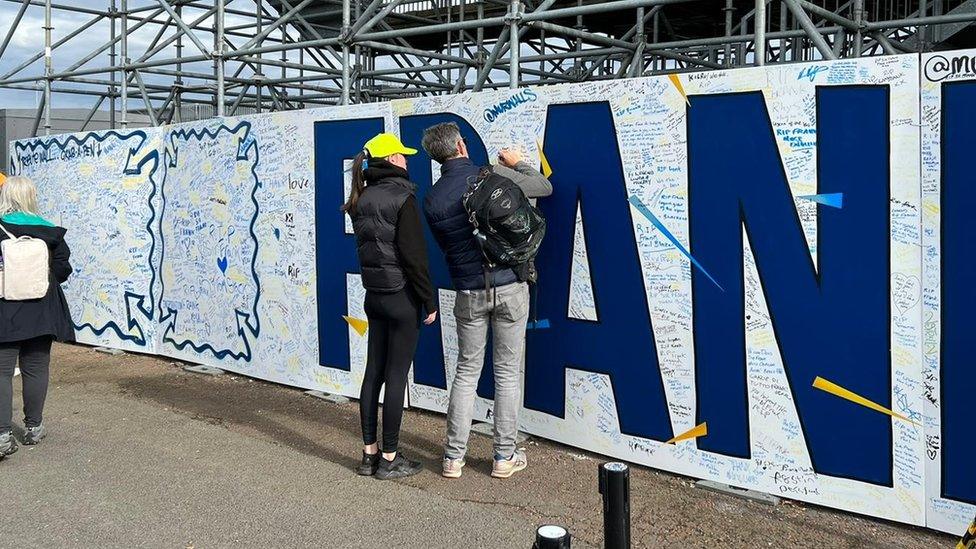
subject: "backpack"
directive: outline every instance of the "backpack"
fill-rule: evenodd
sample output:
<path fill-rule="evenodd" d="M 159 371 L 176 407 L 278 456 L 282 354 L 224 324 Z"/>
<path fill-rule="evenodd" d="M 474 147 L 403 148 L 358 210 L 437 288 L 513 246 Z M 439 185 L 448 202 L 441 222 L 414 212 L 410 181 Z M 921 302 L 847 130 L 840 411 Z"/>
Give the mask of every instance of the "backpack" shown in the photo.
<path fill-rule="evenodd" d="M 45 241 L 28 236 L 16 237 L 0 223 L 0 228 L 9 238 L 0 241 L 0 298 L 12 301 L 20 301 L 43 298 L 48 292 L 50 277 L 49 249 Z"/>
<path fill-rule="evenodd" d="M 482 251 L 488 268 L 503 267 L 512 268 L 522 281 L 534 282 L 535 275 L 532 263 L 539 250 L 546 231 L 546 220 L 539 210 L 532 204 L 518 185 L 506 177 L 496 174 L 489 166 L 481 169 L 477 178 L 462 198 L 462 203 L 474 228 L 474 235 Z"/>

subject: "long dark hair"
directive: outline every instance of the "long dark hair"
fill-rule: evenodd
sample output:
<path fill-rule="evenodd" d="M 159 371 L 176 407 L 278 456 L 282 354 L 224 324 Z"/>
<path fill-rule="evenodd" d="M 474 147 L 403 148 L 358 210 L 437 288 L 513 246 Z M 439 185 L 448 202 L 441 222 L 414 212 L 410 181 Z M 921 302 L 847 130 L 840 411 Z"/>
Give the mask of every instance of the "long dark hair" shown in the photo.
<path fill-rule="evenodd" d="M 355 212 L 357 203 L 365 187 L 365 183 L 364 170 L 363 166 L 367 158 L 367 154 L 365 150 L 360 152 L 354 157 L 353 161 L 351 179 L 352 177 L 350 193 L 346 203 L 342 205 L 341 210 L 352 216 Z"/>

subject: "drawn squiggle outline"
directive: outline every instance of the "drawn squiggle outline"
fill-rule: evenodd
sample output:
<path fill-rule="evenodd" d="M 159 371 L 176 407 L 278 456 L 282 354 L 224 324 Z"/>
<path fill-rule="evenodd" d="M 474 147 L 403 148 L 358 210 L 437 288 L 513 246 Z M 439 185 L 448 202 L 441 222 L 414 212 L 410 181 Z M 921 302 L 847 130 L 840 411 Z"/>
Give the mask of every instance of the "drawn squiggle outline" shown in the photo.
<path fill-rule="evenodd" d="M 251 261 L 251 274 L 256 286 L 256 291 L 251 312 L 246 312 L 235 308 L 238 332 L 245 347 L 242 353 L 235 353 L 229 349 L 217 349 L 209 343 L 198 344 L 189 339 L 177 342 L 170 334 L 175 331 L 178 311 L 167 306 L 165 314 L 161 314 L 160 323 L 173 318 L 163 331 L 162 341 L 171 345 L 181 351 L 188 347 L 198 354 L 209 352 L 217 359 L 231 358 L 250 362 L 252 358 L 250 342 L 247 333 L 256 339 L 260 334 L 260 319 L 258 308 L 261 292 L 260 280 L 256 271 L 256 264 L 259 243 L 255 230 L 259 209 L 256 194 L 262 184 L 256 170 L 260 160 L 259 148 L 256 141 L 251 134 L 251 122 L 241 121 L 233 129 L 222 123 L 215 131 L 209 128 L 174 129 L 170 132 L 166 141 L 169 146 L 165 149 L 163 163 L 168 167 L 175 167 L 178 157 L 178 149 L 175 140 L 190 141 L 194 139 L 201 142 L 206 138 L 216 140 L 223 130 L 234 136 L 244 127 L 244 134 L 238 140 L 238 148 L 236 160 L 249 160 L 248 153 L 253 147 L 255 157 L 251 169 L 254 184 L 251 195 L 251 200 L 254 205 L 254 212 L 249 225 L 249 232 L 254 245 L 254 250 Z M 165 186 L 168 175 L 168 169 L 161 185 L 162 208 L 160 216 L 160 230 L 161 244 L 160 267 L 164 263 L 165 247 L 165 239 L 162 226 L 166 203 Z M 161 278 L 160 284 L 159 303 L 161 312 L 165 285 Z"/>
<path fill-rule="evenodd" d="M 75 331 L 89 330 L 98 338 L 110 329 L 121 341 L 128 341 L 139 346 L 146 346 L 147 342 L 144 329 L 132 315 L 132 301 L 135 301 L 136 307 L 149 321 L 153 320 L 155 313 L 154 289 L 156 278 L 156 269 L 153 260 L 155 253 L 156 239 L 152 227 L 157 215 L 153 203 L 158 187 L 154 176 L 159 166 L 158 150 L 151 151 L 132 168 L 131 161 L 146 144 L 148 140 L 147 132 L 140 130 L 124 133 L 113 130 L 102 133 L 89 132 L 80 138 L 75 135 L 69 135 L 65 137 L 41 138 L 26 142 L 20 141 L 14 143 L 14 152 L 19 160 L 19 152 L 27 151 L 34 152 L 39 149 L 46 152 L 55 146 L 63 150 L 73 142 L 80 147 L 90 140 L 100 143 L 107 141 L 111 136 L 116 138 L 123 144 L 132 137 L 140 138 L 136 147 L 129 147 L 123 174 L 128 175 L 143 174 L 143 166 L 152 160 L 154 162 L 148 178 L 152 186 L 148 199 L 150 214 L 146 229 L 151 241 L 148 261 L 151 277 L 148 295 L 125 291 L 123 295 L 126 311 L 126 324 L 129 330 L 136 329 L 140 335 L 132 335 L 124 332 L 116 321 L 110 321 L 99 328 L 90 323 L 73 324 Z M 14 163 L 16 174 L 23 171 L 19 161 Z M 149 309 L 144 308 L 147 297 L 150 303 Z"/>

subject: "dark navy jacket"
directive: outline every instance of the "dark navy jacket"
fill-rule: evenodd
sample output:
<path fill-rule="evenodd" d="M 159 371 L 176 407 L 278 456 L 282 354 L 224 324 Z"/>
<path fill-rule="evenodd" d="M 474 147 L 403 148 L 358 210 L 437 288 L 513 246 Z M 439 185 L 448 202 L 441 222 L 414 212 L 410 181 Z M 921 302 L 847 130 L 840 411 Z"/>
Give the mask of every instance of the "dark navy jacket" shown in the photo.
<path fill-rule="evenodd" d="M 454 158 L 446 161 L 441 168 L 441 177 L 427 193 L 424 202 L 424 214 L 435 238 L 445 255 L 455 290 L 473 290 L 486 288 L 485 276 L 484 257 L 473 234 L 473 229 L 462 203 L 462 197 L 479 173 L 480 167 L 476 165 L 468 158 Z M 518 281 L 512 269 L 504 268 L 492 271 L 489 275 L 492 287 L 504 286 Z"/>

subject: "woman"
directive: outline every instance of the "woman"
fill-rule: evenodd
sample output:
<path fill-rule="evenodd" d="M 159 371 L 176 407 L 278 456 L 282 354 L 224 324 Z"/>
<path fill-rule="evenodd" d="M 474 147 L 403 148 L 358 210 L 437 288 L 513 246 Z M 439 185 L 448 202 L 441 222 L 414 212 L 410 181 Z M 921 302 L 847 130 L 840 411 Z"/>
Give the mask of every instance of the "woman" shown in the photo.
<path fill-rule="evenodd" d="M 405 147 L 395 135 L 383 133 L 372 138 L 354 159 L 350 194 L 342 209 L 352 218 L 363 282 L 366 291 L 365 310 L 369 324 L 367 365 L 360 396 L 360 407 L 364 446 L 361 466 L 356 471 L 362 475 L 374 475 L 380 479 L 404 478 L 421 472 L 421 464 L 406 457 L 397 450 L 407 378 L 418 341 L 422 306 L 426 313 L 425 324 L 430 325 L 436 320 L 437 309 L 427 263 L 426 246 L 415 196 L 415 187 L 408 179 L 406 156 L 417 153 L 416 149 Z M 383 411 L 383 445 L 381 456 L 377 438 L 377 418 L 380 389 L 385 383 L 385 397 Z"/>
<path fill-rule="evenodd" d="M 11 301 L 0 298 L 0 459 L 17 451 L 17 444 L 12 434 L 12 379 L 18 360 L 22 376 L 25 431 L 22 442 L 26 445 L 36 445 L 45 435 L 42 414 L 48 387 L 50 356 L 52 341 L 74 341 L 74 331 L 68 307 L 60 284 L 66 281 L 72 271 L 69 261 L 69 249 L 64 239 L 65 229 L 58 227 L 39 216 L 35 185 L 27 177 L 13 176 L 0 183 L 0 224 L 6 230 L 0 230 L 0 244 L 8 238 L 7 231 L 15 237 L 28 236 L 43 240 L 49 248 L 51 262 L 49 289 L 43 298 L 23 301 Z"/>

